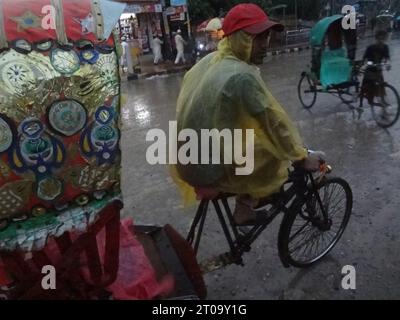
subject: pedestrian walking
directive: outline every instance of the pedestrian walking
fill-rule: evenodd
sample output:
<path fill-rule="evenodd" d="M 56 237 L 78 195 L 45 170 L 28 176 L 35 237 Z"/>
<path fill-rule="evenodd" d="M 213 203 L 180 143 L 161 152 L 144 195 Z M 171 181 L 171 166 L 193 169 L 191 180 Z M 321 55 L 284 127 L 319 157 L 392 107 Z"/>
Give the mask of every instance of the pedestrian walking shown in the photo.
<path fill-rule="evenodd" d="M 162 46 L 163 42 L 160 38 L 159 36 L 155 36 L 153 40 L 153 48 L 154 60 L 154 64 L 156 65 L 161 61 L 163 60 L 162 51 Z"/>
<path fill-rule="evenodd" d="M 128 60 L 129 46 L 126 40 L 126 37 L 124 36 L 121 37 L 121 42 L 122 52 L 120 60 L 120 65 L 123 73 L 126 73 L 128 70 Z"/>
<path fill-rule="evenodd" d="M 182 59 L 183 64 L 184 63 L 186 63 L 186 60 L 184 56 L 184 47 L 187 43 L 186 42 L 183 38 L 181 34 L 182 34 L 181 30 L 177 30 L 177 33 L 175 37 L 175 42 L 177 51 L 177 55 L 175 60 L 175 64 L 179 64 Z"/>

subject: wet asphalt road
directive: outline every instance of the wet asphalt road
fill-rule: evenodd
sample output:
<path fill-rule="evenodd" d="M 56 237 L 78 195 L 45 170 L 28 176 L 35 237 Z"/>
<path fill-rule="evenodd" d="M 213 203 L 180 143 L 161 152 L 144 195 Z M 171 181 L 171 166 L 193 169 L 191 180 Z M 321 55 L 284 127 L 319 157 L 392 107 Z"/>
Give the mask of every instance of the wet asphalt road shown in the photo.
<path fill-rule="evenodd" d="M 283 267 L 278 257 L 277 238 L 281 218 L 277 218 L 255 244 L 252 251 L 244 256 L 246 267 L 232 266 L 205 276 L 208 287 L 208 299 L 399 299 L 400 293 L 400 122 L 389 130 L 380 129 L 373 120 L 369 108 L 358 119 L 358 113 L 351 110 L 336 97 L 327 94 L 318 96 L 317 103 L 311 111 L 302 110 L 297 97 L 297 85 L 301 72 L 306 69 L 310 59 L 310 51 L 267 58 L 261 69 L 267 85 L 297 124 L 307 146 L 314 150 L 325 150 L 335 175 L 345 178 L 352 186 L 354 197 L 354 210 L 349 224 L 339 244 L 321 263 L 307 270 Z M 168 122 L 175 119 L 175 105 L 183 75 L 174 75 L 135 82 L 123 83 L 123 93 L 127 96 L 123 112 L 123 165 L 122 178 L 125 206 L 124 215 L 134 218 L 136 224 L 164 225 L 170 223 L 182 234 L 186 234 L 196 208 L 183 209 L 178 192 L 169 175 L 167 166 L 150 166 L 145 159 L 146 150 L 149 145 L 145 140 L 147 130 L 159 127 L 167 132 Z M 227 250 L 222 233 L 214 217 L 208 223 L 199 254 L 204 258 Z M 385 78 L 400 91 L 400 39 L 394 38 L 390 42 L 393 70 Z M 357 273 L 356 283 L 357 289 L 348 292 L 341 287 L 341 270 L 344 265 L 354 265 Z M 359 55 L 364 51 L 361 45 Z"/>

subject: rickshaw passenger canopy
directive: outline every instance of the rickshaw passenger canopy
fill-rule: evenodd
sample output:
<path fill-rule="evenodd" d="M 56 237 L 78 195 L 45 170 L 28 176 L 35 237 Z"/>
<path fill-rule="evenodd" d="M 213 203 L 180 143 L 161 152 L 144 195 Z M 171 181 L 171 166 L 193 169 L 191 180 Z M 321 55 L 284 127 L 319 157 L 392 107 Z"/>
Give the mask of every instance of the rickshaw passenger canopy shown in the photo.
<path fill-rule="evenodd" d="M 335 16 L 328 17 L 321 20 L 312 28 L 311 33 L 311 45 L 314 46 L 318 46 L 322 45 L 325 35 L 332 23 L 334 23 L 339 20 L 343 19 L 343 15 L 333 15 Z"/>

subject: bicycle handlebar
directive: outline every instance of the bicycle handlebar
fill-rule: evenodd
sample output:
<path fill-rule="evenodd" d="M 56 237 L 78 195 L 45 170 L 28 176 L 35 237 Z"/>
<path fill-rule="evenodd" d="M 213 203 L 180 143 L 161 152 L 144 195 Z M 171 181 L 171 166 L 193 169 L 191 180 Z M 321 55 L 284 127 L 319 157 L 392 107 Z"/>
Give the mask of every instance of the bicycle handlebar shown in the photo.
<path fill-rule="evenodd" d="M 310 150 L 308 148 L 308 157 L 312 156 L 318 158 L 320 167 L 318 168 L 320 169 L 315 171 L 323 172 L 327 172 L 332 170 L 330 166 L 327 165 L 326 159 L 326 155 L 324 152 L 320 151 L 316 151 Z M 292 165 L 295 170 L 301 169 L 304 170 L 304 163 L 305 159 L 301 161 L 299 161 L 293 162 Z M 308 171 L 307 168 L 306 171 Z M 309 171 L 312 172 L 314 171 Z"/>
<path fill-rule="evenodd" d="M 364 61 L 354 61 L 353 65 L 354 69 L 355 72 L 358 73 L 364 74 L 370 68 L 376 68 L 383 71 L 384 70 L 389 71 L 391 68 L 391 64 L 389 63 L 380 63 L 376 64 L 370 61 L 365 64 Z"/>
<path fill-rule="evenodd" d="M 309 149 L 308 152 L 309 156 L 315 156 L 320 158 L 320 162 L 323 163 L 327 162 L 326 161 L 326 154 L 322 151 L 314 151 Z"/>

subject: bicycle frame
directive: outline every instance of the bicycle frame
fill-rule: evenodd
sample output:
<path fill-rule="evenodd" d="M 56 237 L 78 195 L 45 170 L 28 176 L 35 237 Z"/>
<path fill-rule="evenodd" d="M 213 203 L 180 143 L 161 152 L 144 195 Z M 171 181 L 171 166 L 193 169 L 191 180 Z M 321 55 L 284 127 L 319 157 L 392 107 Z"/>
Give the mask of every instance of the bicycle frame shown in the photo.
<path fill-rule="evenodd" d="M 187 239 L 197 255 L 210 201 L 212 202 L 230 249 L 230 251 L 220 255 L 207 263 L 202 268 L 204 272 L 209 272 L 231 264 L 244 265 L 242 257 L 245 252 L 249 252 L 253 243 L 277 216 L 282 212 L 285 214 L 297 214 L 310 195 L 315 195 L 320 205 L 325 221 L 328 221 L 328 217 L 317 190 L 314 177 L 309 173 L 301 169 L 295 169 L 290 175 L 288 182 L 284 185 L 280 191 L 271 202 L 272 207 L 269 216 L 264 223 L 253 227 L 250 231 L 244 234 L 240 232 L 240 227 L 236 226 L 234 222 L 233 215 L 227 200 L 235 195 L 228 194 L 212 200 L 202 200 L 199 206 L 189 232 Z M 281 258 L 284 267 L 288 267 L 288 263 Z M 292 184 L 285 192 L 284 186 L 288 184 Z M 287 206 L 293 198 L 294 199 L 288 208 Z M 307 183 L 311 181 L 311 188 Z M 221 204 L 225 212 L 221 208 Z"/>

